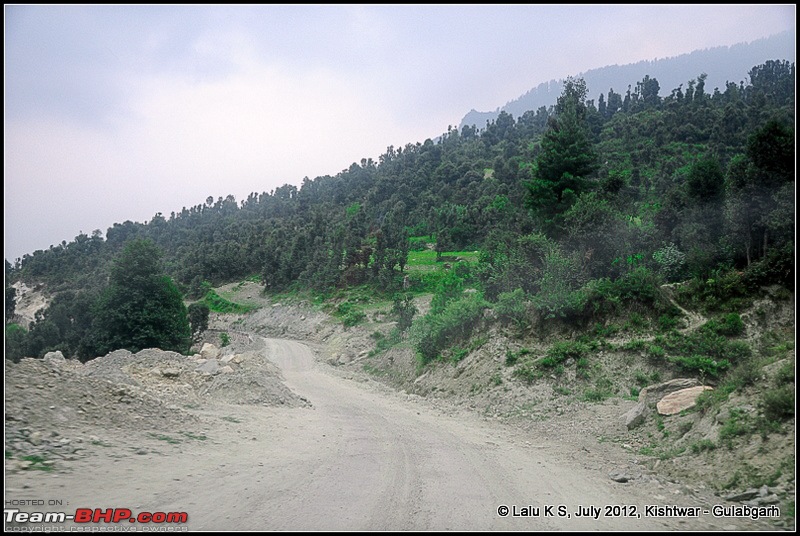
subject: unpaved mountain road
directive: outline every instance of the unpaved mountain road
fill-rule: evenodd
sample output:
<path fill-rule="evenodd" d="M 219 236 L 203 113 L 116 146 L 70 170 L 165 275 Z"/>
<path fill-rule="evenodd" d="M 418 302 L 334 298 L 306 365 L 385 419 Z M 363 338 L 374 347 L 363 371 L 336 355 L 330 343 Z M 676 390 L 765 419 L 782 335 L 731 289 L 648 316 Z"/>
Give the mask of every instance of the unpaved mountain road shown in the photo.
<path fill-rule="evenodd" d="M 109 454 L 80 460 L 72 471 L 56 475 L 37 471 L 14 475 L 6 481 L 6 499 L 64 500 L 67 513 L 76 508 L 128 508 L 135 512 L 187 512 L 189 529 L 211 531 L 254 530 L 507 530 L 718 530 L 724 528 L 753 528 L 744 520 L 733 522 L 706 515 L 696 518 L 658 518 L 645 516 L 645 504 L 705 506 L 689 496 L 656 497 L 646 486 L 614 483 L 605 472 L 575 461 L 575 447 L 549 443 L 545 437 L 530 443 L 524 436 L 469 415 L 447 415 L 369 382 L 348 380 L 314 359 L 313 350 L 301 343 L 267 338 L 267 356 L 282 368 L 287 385 L 314 405 L 310 408 L 267 408 L 256 406 L 210 406 L 196 411 L 207 427 L 208 439 L 170 444 L 151 438 L 141 453 L 109 449 Z M 580 506 L 636 506 L 635 517 L 606 517 L 602 511 L 598 519 L 577 516 Z M 539 517 L 501 517 L 497 512 L 501 504 L 519 510 L 530 505 L 540 508 Z M 114 528 L 130 530 L 143 525 L 122 524 Z M 559 517 L 558 505 L 564 505 L 569 516 Z M 546 507 L 553 505 L 552 517 L 546 516 Z M 127 441 L 136 442 L 134 431 Z"/>

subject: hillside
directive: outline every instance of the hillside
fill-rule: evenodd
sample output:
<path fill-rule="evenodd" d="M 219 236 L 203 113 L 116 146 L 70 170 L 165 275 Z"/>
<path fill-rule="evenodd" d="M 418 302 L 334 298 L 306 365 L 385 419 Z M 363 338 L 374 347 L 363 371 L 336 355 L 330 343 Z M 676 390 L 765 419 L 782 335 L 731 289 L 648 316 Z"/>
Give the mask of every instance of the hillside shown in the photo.
<path fill-rule="evenodd" d="M 591 70 L 574 75 L 586 80 L 589 98 L 595 99 L 610 88 L 623 95 L 633 80 L 640 80 L 646 76 L 657 79 L 660 83 L 660 95 L 665 98 L 672 89 L 685 84 L 702 73 L 707 74 L 706 84 L 708 88 L 723 91 L 729 81 L 738 84 L 746 79 L 741 75 L 752 66 L 773 59 L 784 59 L 795 62 L 794 52 L 788 57 L 785 52 L 794 50 L 795 36 L 793 32 L 785 32 L 774 36 L 749 43 L 742 43 L 728 47 L 717 47 L 698 51 L 671 58 L 654 59 L 621 66 L 615 65 Z M 518 118 L 528 111 L 535 111 L 542 107 L 552 106 L 563 89 L 563 80 L 551 80 L 540 84 L 523 95 L 510 101 L 495 111 L 481 112 L 472 109 L 461 121 L 458 127 L 471 126 L 481 127 L 497 119 L 501 110 Z"/>
<path fill-rule="evenodd" d="M 231 301 L 257 307 L 246 314 L 215 314 L 205 341 L 218 343 L 220 332 L 232 333 L 232 344 L 218 350 L 206 343 L 201 355 L 185 356 L 153 349 L 132 354 L 121 351 L 82 364 L 53 355 L 6 365 L 6 455 L 7 491 L 19 499 L 49 495 L 100 508 L 129 503 L 136 510 L 184 511 L 188 514 L 187 527 L 196 530 L 271 528 L 316 530 L 333 526 L 349 529 L 509 528 L 507 521 L 493 513 L 494 502 L 520 504 L 528 494 L 543 494 L 575 511 L 581 503 L 635 505 L 643 512 L 646 504 L 694 506 L 778 505 L 781 518 L 625 518 L 527 520 L 553 529 L 764 530 L 794 528 L 793 427 L 770 431 L 767 442 L 755 429 L 730 437 L 726 423 L 741 410 L 755 419 L 760 386 L 722 403 L 668 417 L 651 414 L 641 426 L 628 430 L 623 419 L 636 402 L 623 394 L 645 371 L 649 382 L 662 370 L 624 348 L 633 338 L 620 334 L 603 341 L 604 351 L 592 356 L 591 378 L 573 374 L 575 364 L 530 382 L 514 373 L 521 368 L 508 359 L 524 344 L 535 354 L 562 339 L 554 333 L 545 338 L 501 327 L 477 334 L 478 343 L 459 362 L 441 361 L 418 376 L 414 354 L 405 343 L 383 350 L 374 332 L 389 333 L 396 325 L 383 303 L 364 304 L 370 319 L 351 327 L 299 296 L 265 297 L 256 283 L 243 282 L 214 290 Z M 754 305 L 771 311 L 767 321 L 745 314 L 747 338 L 755 345 L 772 343 L 757 333 L 791 337 L 793 304 L 779 298 Z M 397 496 L 396 516 L 380 517 L 369 496 Z M 599 399 L 588 397 L 597 377 L 611 377 L 610 392 Z M 454 521 L 443 512 L 466 500 L 473 505 L 469 515 Z M 785 349 L 772 356 L 768 381 L 788 362 Z M 463 489 L 490 490 L 466 496 Z M 443 485 L 453 487 L 447 494 L 436 491 Z M 214 508 L 222 505 L 228 514 L 221 516 Z M 488 469 L 475 474 L 476 462 Z M 425 296 L 416 303 L 424 310 Z"/>

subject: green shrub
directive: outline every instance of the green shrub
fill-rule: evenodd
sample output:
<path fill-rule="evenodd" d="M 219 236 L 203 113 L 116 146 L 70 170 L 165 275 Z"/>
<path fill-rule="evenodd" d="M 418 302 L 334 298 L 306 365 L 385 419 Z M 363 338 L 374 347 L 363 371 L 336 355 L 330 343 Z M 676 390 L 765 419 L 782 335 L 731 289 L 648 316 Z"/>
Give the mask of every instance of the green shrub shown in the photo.
<path fill-rule="evenodd" d="M 706 330 L 721 336 L 738 336 L 744 333 L 744 324 L 739 315 L 735 313 L 730 313 L 708 321 L 701 328 L 702 330 Z"/>
<path fill-rule="evenodd" d="M 780 367 L 775 376 L 775 385 L 780 386 L 795 382 L 795 373 L 794 362 L 793 360 L 789 360 Z"/>
<path fill-rule="evenodd" d="M 687 372 L 698 372 L 702 375 L 706 375 L 717 378 L 730 367 L 730 362 L 726 360 L 717 361 L 709 357 L 695 354 L 688 357 L 679 356 L 671 359 L 671 361 Z"/>
<path fill-rule="evenodd" d="M 531 363 L 524 363 L 516 368 L 513 372 L 513 376 L 520 378 L 523 381 L 530 385 L 537 379 L 542 377 L 541 371 L 531 365 Z"/>
<path fill-rule="evenodd" d="M 749 417 L 742 411 L 737 409 L 730 409 L 730 418 L 724 423 L 719 432 L 719 441 L 731 450 L 733 447 L 733 440 L 734 438 L 752 433 L 752 428 Z"/>
<path fill-rule="evenodd" d="M 223 331 L 220 335 L 221 347 L 225 347 L 229 345 L 230 343 L 230 337 L 228 333 L 224 332 Z"/>
<path fill-rule="evenodd" d="M 661 346 L 654 344 L 648 344 L 646 350 L 648 356 L 656 360 L 660 360 L 666 357 L 666 352 Z"/>
<path fill-rule="evenodd" d="M 685 272 L 686 254 L 678 249 L 678 247 L 674 244 L 671 243 L 666 246 L 659 249 L 654 252 L 652 257 L 659 267 L 659 270 L 668 281 L 679 281 Z"/>
<path fill-rule="evenodd" d="M 598 337 L 606 338 L 611 337 L 617 333 L 618 333 L 620 329 L 618 325 L 612 324 L 605 326 L 599 323 L 595 323 L 594 334 Z"/>
<path fill-rule="evenodd" d="M 532 301 L 536 309 L 542 313 L 546 318 L 581 318 L 585 313 L 589 297 L 589 292 L 581 288 L 582 270 L 580 260 L 576 257 L 564 254 L 557 245 L 550 245 L 543 256 L 541 276 L 538 281 L 538 291 L 534 294 Z"/>
<path fill-rule="evenodd" d="M 703 439 L 697 442 L 696 442 L 691 445 L 691 449 L 693 453 L 697 454 L 701 452 L 706 451 L 715 450 L 716 446 L 711 440 Z"/>
<path fill-rule="evenodd" d="M 438 284 L 433 298 L 431 302 L 431 313 L 436 314 L 441 314 L 449 303 L 462 297 L 464 293 L 464 282 L 463 278 L 456 274 L 455 270 L 451 270 L 444 275 L 440 280 Z"/>
<path fill-rule="evenodd" d="M 517 289 L 512 292 L 506 292 L 499 294 L 497 302 L 494 307 L 494 310 L 497 314 L 500 320 L 514 325 L 521 328 L 528 326 L 530 323 L 527 312 L 527 304 L 525 294 L 522 289 Z"/>
<path fill-rule="evenodd" d="M 690 304 L 690 308 L 703 310 L 707 312 L 739 310 L 747 305 L 749 293 L 740 273 L 734 270 L 727 270 L 721 269 L 713 272 L 710 278 L 694 278 L 687 284 L 680 287 L 677 293 L 680 302 Z"/>
<path fill-rule="evenodd" d="M 659 317 L 658 322 L 658 326 L 661 331 L 668 331 L 676 329 L 678 325 L 678 318 L 676 315 L 668 314 L 664 314 Z"/>
<path fill-rule="evenodd" d="M 761 404 L 761 408 L 765 418 L 770 421 L 781 421 L 789 419 L 793 417 L 795 413 L 795 392 L 793 387 L 789 385 L 785 385 L 780 387 L 769 389 L 763 392 Z"/>
<path fill-rule="evenodd" d="M 598 378 L 595 384 L 595 388 L 587 389 L 584 393 L 583 400 L 589 402 L 599 402 L 609 397 L 613 396 L 613 385 L 611 381 L 606 378 Z"/>
<path fill-rule="evenodd" d="M 644 350 L 648 345 L 644 340 L 638 339 L 633 339 L 621 345 L 621 349 L 627 351 L 631 351 L 636 352 Z"/>
<path fill-rule="evenodd" d="M 414 321 L 411 330 L 411 339 L 421 359 L 423 365 L 439 356 L 443 350 L 460 341 L 466 340 L 481 320 L 486 304 L 481 296 L 476 293 L 448 303 L 440 313 L 436 314 L 432 311 L 423 317 Z"/>
<path fill-rule="evenodd" d="M 419 311 L 413 303 L 413 297 L 409 294 L 405 295 L 395 295 L 393 299 L 393 304 L 391 312 L 392 316 L 397 319 L 397 326 L 401 331 L 405 331 L 411 326 L 414 315 Z"/>
<path fill-rule="evenodd" d="M 349 301 L 345 301 L 338 305 L 336 311 L 336 315 L 340 317 L 343 323 L 347 327 L 351 327 L 360 323 L 366 319 L 366 314 L 355 304 Z"/>
<path fill-rule="evenodd" d="M 561 364 L 568 359 L 572 358 L 576 360 L 580 360 L 589 352 L 589 348 L 587 344 L 581 342 L 571 341 L 560 341 L 553 344 L 548 350 L 545 357 L 538 362 L 540 366 L 546 368 L 553 368 Z"/>

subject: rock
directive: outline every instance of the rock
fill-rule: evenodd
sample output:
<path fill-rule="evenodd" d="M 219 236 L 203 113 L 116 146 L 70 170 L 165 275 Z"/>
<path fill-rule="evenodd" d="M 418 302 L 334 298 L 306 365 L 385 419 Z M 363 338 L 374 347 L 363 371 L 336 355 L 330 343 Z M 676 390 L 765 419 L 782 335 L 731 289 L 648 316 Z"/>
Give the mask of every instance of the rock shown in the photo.
<path fill-rule="evenodd" d="M 218 372 L 221 373 L 232 373 L 235 371 L 234 370 L 231 366 L 227 365 L 224 365 L 226 366 L 221 367 Z"/>
<path fill-rule="evenodd" d="M 652 400 L 658 400 L 673 392 L 699 385 L 699 380 L 692 378 L 679 378 L 647 387 L 641 391 L 638 398 L 640 401 L 645 399 Z"/>
<path fill-rule="evenodd" d="M 214 345 L 210 343 L 206 343 L 202 346 L 200 354 L 203 358 L 208 359 L 216 359 L 219 355 L 219 349 Z"/>
<path fill-rule="evenodd" d="M 234 359 L 235 355 L 236 354 L 228 354 L 219 359 L 220 363 L 224 365 L 226 365 Z"/>
<path fill-rule="evenodd" d="M 213 375 L 219 373 L 219 362 L 215 359 L 210 359 L 202 364 L 196 367 L 195 371 L 200 373 Z"/>
<path fill-rule="evenodd" d="M 715 416 L 715 420 L 717 423 L 722 425 L 730 419 L 730 413 L 727 407 L 721 409 L 717 415 Z"/>
<path fill-rule="evenodd" d="M 634 480 L 642 475 L 632 473 L 632 472 L 622 469 L 624 470 L 612 470 L 609 474 L 610 479 L 616 482 L 625 483 L 631 480 Z"/>
<path fill-rule="evenodd" d="M 724 497 L 725 500 L 735 502 L 739 502 L 746 501 L 754 499 L 759 496 L 759 489 L 749 489 L 743 492 L 730 494 Z"/>
<path fill-rule="evenodd" d="M 66 360 L 64 356 L 61 351 L 50 352 L 46 353 L 43 359 L 47 364 L 57 365 L 65 362 Z"/>
<path fill-rule="evenodd" d="M 650 413 L 652 408 L 658 400 L 670 393 L 699 385 L 698 379 L 690 378 L 679 378 L 644 388 L 639 395 L 637 405 L 632 408 L 623 416 L 623 421 L 628 430 L 630 430 L 642 424 Z"/>
<path fill-rule="evenodd" d="M 697 398 L 705 391 L 714 389 L 708 386 L 698 386 L 679 390 L 669 394 L 662 398 L 656 405 L 659 414 L 664 415 L 673 415 L 695 406 Z"/>
<path fill-rule="evenodd" d="M 623 416 L 624 422 L 627 429 L 630 430 L 644 423 L 647 411 L 647 406 L 645 401 L 640 401 Z"/>
<path fill-rule="evenodd" d="M 175 378 L 181 375 L 181 370 L 176 368 L 167 368 L 162 371 L 162 375 L 165 377 L 170 378 Z"/>
<path fill-rule="evenodd" d="M 37 431 L 30 434 L 28 438 L 28 442 L 36 446 L 41 445 L 42 441 L 43 441 L 42 437 L 42 433 Z"/>

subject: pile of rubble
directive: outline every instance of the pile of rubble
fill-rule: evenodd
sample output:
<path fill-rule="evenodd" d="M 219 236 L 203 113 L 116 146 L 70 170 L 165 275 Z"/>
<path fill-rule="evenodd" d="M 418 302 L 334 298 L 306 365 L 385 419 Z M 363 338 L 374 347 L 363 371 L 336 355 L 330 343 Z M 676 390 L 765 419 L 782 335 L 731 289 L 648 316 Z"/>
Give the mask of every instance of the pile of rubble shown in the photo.
<path fill-rule="evenodd" d="M 87 445 L 103 441 L 92 435 L 97 430 L 127 434 L 195 427 L 200 420 L 193 410 L 213 404 L 249 404 L 297 407 L 310 405 L 307 401 L 293 393 L 283 384 L 280 371 L 264 357 L 255 343 L 246 352 L 225 354 L 211 344 L 205 344 L 200 353 L 189 356 L 158 349 L 146 349 L 134 354 L 126 350 L 118 350 L 85 363 L 64 358 L 61 352 L 51 352 L 42 359 L 24 358 L 19 363 L 5 362 L 5 440 L 6 458 L 28 466 L 47 460 L 75 458 Z"/>

